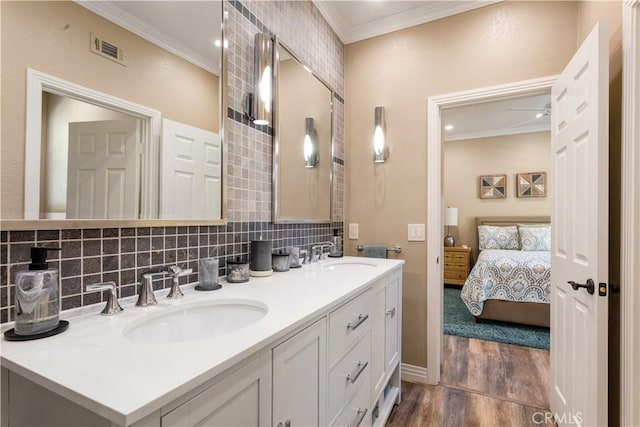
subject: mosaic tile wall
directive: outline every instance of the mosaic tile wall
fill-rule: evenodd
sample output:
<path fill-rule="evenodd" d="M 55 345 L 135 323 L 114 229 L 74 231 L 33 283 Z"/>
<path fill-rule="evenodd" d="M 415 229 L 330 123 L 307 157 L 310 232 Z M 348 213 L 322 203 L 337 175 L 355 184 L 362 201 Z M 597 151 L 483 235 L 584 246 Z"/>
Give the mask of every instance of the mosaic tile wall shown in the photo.
<path fill-rule="evenodd" d="M 221 261 L 220 274 L 224 274 L 226 261 L 236 257 L 247 257 L 249 241 L 260 237 L 274 240 L 274 249 L 292 245 L 307 247 L 330 238 L 334 227 L 343 230 L 344 162 L 344 110 L 343 45 L 310 1 L 231 1 L 226 3 L 229 14 L 227 34 L 230 41 L 229 82 L 229 115 L 226 133 L 228 148 L 228 206 L 230 223 L 225 226 L 160 227 L 21 231 L 0 231 L 0 324 L 14 319 L 14 275 L 28 268 L 31 245 L 61 247 L 61 252 L 50 252 L 50 266 L 59 269 L 61 278 L 61 302 L 63 310 L 101 302 L 104 297 L 101 293 L 84 293 L 86 285 L 106 281 L 116 281 L 120 298 L 136 294 L 136 281 L 142 271 L 168 264 L 179 264 L 197 271 L 197 260 L 204 257 L 219 257 Z M 334 115 L 335 148 L 334 155 L 334 224 L 271 224 L 271 209 L 272 130 L 262 127 L 249 126 L 239 113 L 243 94 L 250 90 L 254 33 L 265 30 L 275 34 L 335 90 Z M 171 286 L 169 280 L 159 280 L 153 285 L 158 289 Z M 196 281 L 195 273 L 183 281 Z"/>
<path fill-rule="evenodd" d="M 230 218 L 235 221 L 270 221 L 272 205 L 271 185 L 272 151 L 272 130 L 264 126 L 249 127 L 242 120 L 242 102 L 244 94 L 253 90 L 253 77 L 254 37 L 257 32 L 267 32 L 273 34 L 316 74 L 329 84 L 334 90 L 334 189 L 333 216 L 335 221 L 343 222 L 344 196 L 344 95 L 343 45 L 317 9 L 310 1 L 241 1 L 232 0 L 227 3 L 230 53 L 228 67 L 229 81 L 227 141 L 231 144 L 229 150 L 230 158 L 228 198 Z"/>

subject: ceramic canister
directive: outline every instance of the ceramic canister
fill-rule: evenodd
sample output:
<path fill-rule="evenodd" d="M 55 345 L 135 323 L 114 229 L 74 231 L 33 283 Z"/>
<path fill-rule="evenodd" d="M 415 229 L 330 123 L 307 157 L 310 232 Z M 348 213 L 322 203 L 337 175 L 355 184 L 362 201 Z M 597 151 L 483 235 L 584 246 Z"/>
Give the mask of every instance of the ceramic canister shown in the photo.
<path fill-rule="evenodd" d="M 272 240 L 252 240 L 250 246 L 250 275 L 254 277 L 263 277 L 272 275 Z"/>

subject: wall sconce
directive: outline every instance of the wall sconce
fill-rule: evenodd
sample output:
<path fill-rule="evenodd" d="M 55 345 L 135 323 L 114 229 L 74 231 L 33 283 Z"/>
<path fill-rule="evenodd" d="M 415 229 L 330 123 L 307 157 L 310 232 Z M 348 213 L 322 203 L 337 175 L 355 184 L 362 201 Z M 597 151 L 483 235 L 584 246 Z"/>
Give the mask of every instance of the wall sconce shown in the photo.
<path fill-rule="evenodd" d="M 450 233 L 450 226 L 458 226 L 458 212 L 457 208 L 446 207 L 445 216 L 445 221 L 444 225 L 448 227 L 447 235 L 444 240 L 444 247 L 455 247 L 455 241 L 454 237 Z"/>
<path fill-rule="evenodd" d="M 274 44 L 272 38 L 268 34 L 260 33 L 255 34 L 254 59 L 254 73 L 255 71 L 254 93 L 247 93 L 244 98 L 243 105 L 245 115 L 257 125 L 267 125 L 271 123 L 273 93 L 273 60 Z"/>
<path fill-rule="evenodd" d="M 384 107 L 375 107 L 374 121 L 375 125 L 374 136 L 374 163 L 382 163 L 389 157 L 389 149 L 386 143 L 386 127 L 384 113 Z"/>
<path fill-rule="evenodd" d="M 305 168 L 312 168 L 316 167 L 319 163 L 318 140 L 317 136 L 317 132 L 314 126 L 314 118 L 305 118 L 305 132 L 303 148 L 304 150 Z"/>

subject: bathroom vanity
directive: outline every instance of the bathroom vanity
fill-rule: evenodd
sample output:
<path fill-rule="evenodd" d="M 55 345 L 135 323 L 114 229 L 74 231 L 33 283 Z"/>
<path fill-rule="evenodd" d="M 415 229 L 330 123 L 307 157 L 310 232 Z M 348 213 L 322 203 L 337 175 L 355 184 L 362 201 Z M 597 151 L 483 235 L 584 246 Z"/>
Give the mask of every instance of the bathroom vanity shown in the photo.
<path fill-rule="evenodd" d="M 99 316 L 99 306 L 61 314 L 71 325 L 67 332 L 58 336 L 31 342 L 2 342 L 2 426 L 26 425 L 109 426 L 164 426 L 228 425 L 289 427 L 318 425 L 382 426 L 400 395 L 402 261 L 346 257 L 336 261 L 327 261 L 241 284 L 226 284 L 217 292 L 198 292 L 184 285 L 185 297 L 176 301 L 166 300 L 163 290 L 157 293 L 158 305 L 143 309 L 124 303 L 124 312 L 115 316 Z"/>

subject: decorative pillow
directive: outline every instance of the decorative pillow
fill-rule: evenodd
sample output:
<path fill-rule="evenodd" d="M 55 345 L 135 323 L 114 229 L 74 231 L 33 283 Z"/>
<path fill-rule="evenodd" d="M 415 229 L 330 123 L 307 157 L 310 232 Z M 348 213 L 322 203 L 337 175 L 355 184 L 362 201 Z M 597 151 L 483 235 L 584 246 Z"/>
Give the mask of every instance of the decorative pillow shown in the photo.
<path fill-rule="evenodd" d="M 478 226 L 479 240 L 479 250 L 492 249 L 498 249 L 517 250 L 520 248 L 520 244 L 517 226 L 495 226 L 483 225 Z"/>
<path fill-rule="evenodd" d="M 534 226 L 519 226 L 519 231 L 521 243 L 521 250 L 526 251 L 551 251 L 551 228 L 549 225 L 543 226 L 536 225 Z"/>

